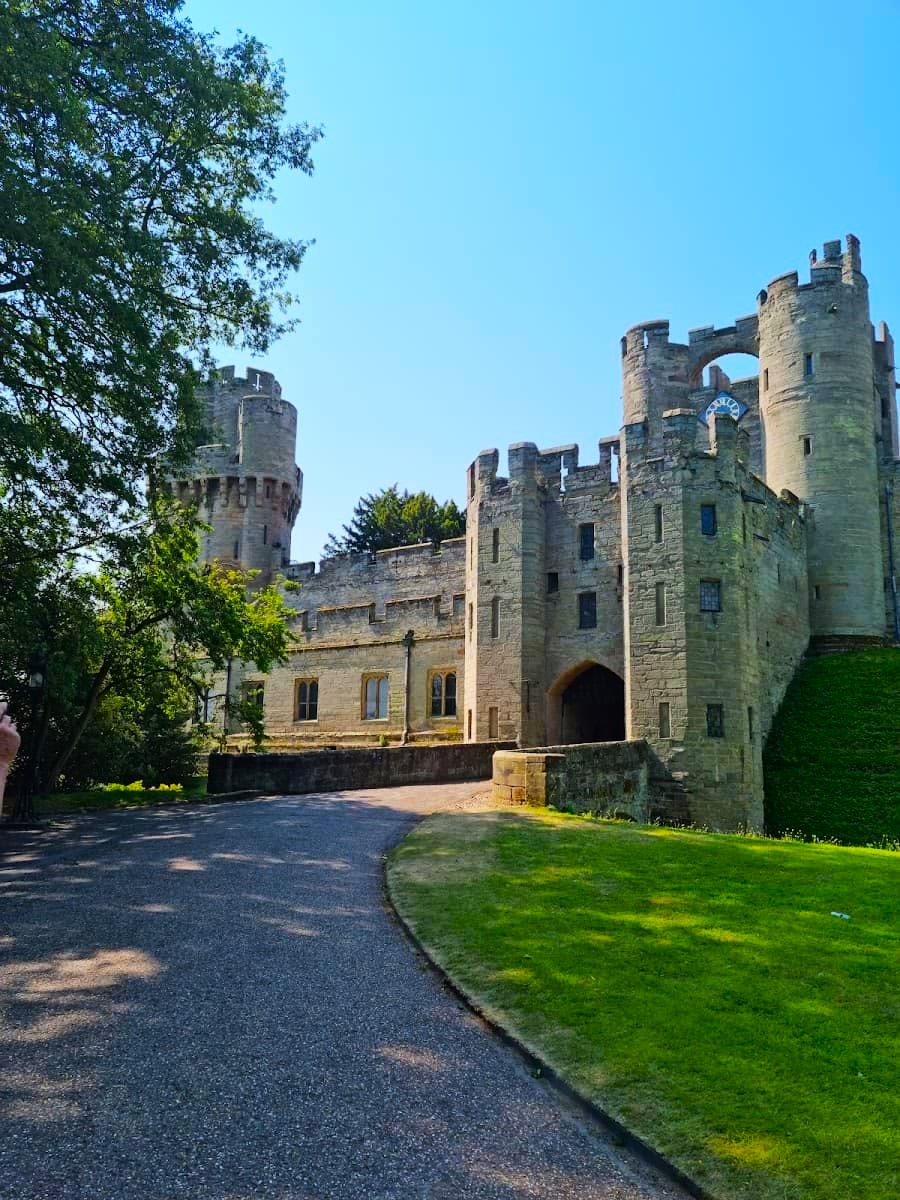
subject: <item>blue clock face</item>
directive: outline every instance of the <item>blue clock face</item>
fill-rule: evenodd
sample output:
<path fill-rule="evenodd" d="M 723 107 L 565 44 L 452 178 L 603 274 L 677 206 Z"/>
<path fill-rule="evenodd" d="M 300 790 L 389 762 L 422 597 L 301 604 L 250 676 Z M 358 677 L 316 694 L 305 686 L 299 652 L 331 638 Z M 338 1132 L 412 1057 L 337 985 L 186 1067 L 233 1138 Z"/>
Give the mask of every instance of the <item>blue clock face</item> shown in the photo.
<path fill-rule="evenodd" d="M 704 424 L 708 424 L 712 415 L 719 413 L 730 415 L 737 423 L 747 411 L 747 406 L 729 394 L 723 391 L 718 393 L 706 408 L 699 414 L 699 418 Z"/>

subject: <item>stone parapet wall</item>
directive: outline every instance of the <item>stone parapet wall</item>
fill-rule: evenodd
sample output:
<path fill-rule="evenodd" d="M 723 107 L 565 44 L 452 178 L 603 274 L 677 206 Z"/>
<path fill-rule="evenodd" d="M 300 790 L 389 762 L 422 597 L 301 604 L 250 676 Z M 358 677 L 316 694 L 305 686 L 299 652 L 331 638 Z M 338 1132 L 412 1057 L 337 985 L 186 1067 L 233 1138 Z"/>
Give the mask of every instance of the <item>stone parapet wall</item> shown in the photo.
<path fill-rule="evenodd" d="M 644 740 L 580 744 L 513 750 L 496 750 L 493 757 L 492 792 L 497 801 L 549 806 L 562 810 L 625 816 L 644 823 L 664 814 L 651 786 L 651 750 Z"/>
<path fill-rule="evenodd" d="M 213 794 L 250 790 L 263 794 L 298 794 L 367 789 L 418 784 L 490 779 L 493 753 L 503 743 L 470 743 L 424 746 L 311 750 L 300 753 L 266 754 L 211 754 L 209 758 L 208 791 Z"/>
<path fill-rule="evenodd" d="M 388 603 L 414 600 L 437 594 L 443 610 L 451 610 L 454 596 L 462 597 L 465 591 L 465 538 L 453 538 L 436 546 L 426 543 L 367 553 L 355 553 L 322 559 L 317 568 L 315 562 L 291 563 L 284 572 L 287 579 L 300 587 L 286 595 L 286 602 L 296 609 L 310 614 L 309 624 L 314 627 L 313 613 L 317 610 L 372 603 L 378 616 L 383 615 Z"/>

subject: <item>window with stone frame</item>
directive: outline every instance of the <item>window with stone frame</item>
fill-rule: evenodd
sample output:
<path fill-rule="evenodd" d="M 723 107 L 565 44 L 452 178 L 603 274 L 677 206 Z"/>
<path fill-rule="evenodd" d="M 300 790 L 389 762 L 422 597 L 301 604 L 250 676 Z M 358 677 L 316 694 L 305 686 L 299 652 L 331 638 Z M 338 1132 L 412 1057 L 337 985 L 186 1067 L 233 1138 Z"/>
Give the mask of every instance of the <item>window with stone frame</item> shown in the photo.
<path fill-rule="evenodd" d="M 584 523 L 579 526 L 579 556 L 582 561 L 592 560 L 595 556 L 595 528 L 593 523 Z"/>
<path fill-rule="evenodd" d="M 667 617 L 666 608 L 666 585 L 663 581 L 655 583 L 655 624 L 658 626 L 665 626 Z"/>
<path fill-rule="evenodd" d="M 591 629 L 596 628 L 597 620 L 596 591 L 578 593 L 578 629 Z"/>
<path fill-rule="evenodd" d="M 261 712 L 264 708 L 265 688 L 264 683 L 256 681 L 244 683 L 242 691 L 244 703 L 255 705 Z"/>
<path fill-rule="evenodd" d="M 389 715 L 389 683 L 387 674 L 374 674 L 363 677 L 363 708 L 362 715 L 364 720 L 378 720 L 387 719 Z"/>
<path fill-rule="evenodd" d="M 707 736 L 717 738 L 724 738 L 724 709 L 722 704 L 709 704 L 707 707 Z"/>
<path fill-rule="evenodd" d="M 700 585 L 700 612 L 718 612 L 722 611 L 721 598 L 721 582 L 716 580 L 701 580 Z"/>
<path fill-rule="evenodd" d="M 658 544 L 662 543 L 664 539 L 664 530 L 663 505 L 657 504 L 654 509 L 654 541 Z"/>
<path fill-rule="evenodd" d="M 500 530 L 498 527 L 494 527 L 492 531 L 492 541 L 491 560 L 494 564 L 499 562 L 500 540 Z"/>
<path fill-rule="evenodd" d="M 294 717 L 295 721 L 316 721 L 318 714 L 318 698 L 319 684 L 317 678 L 297 679 L 295 685 L 295 702 Z"/>
<path fill-rule="evenodd" d="M 710 537 L 717 535 L 717 512 L 715 503 L 709 503 L 705 504 L 701 504 L 701 531 L 704 536 Z"/>
<path fill-rule="evenodd" d="M 429 689 L 430 700 L 429 709 L 431 718 L 438 718 L 455 717 L 457 713 L 457 676 L 454 670 L 438 670 L 431 673 Z"/>
<path fill-rule="evenodd" d="M 499 637 L 500 629 L 500 598 L 495 596 L 491 602 L 491 638 L 495 639 Z"/>
<path fill-rule="evenodd" d="M 559 573 L 555 571 L 547 572 L 547 594 L 559 593 Z"/>
<path fill-rule="evenodd" d="M 671 735 L 670 714 L 670 706 L 668 702 L 659 702 L 658 709 L 659 735 L 660 739 L 669 739 Z"/>

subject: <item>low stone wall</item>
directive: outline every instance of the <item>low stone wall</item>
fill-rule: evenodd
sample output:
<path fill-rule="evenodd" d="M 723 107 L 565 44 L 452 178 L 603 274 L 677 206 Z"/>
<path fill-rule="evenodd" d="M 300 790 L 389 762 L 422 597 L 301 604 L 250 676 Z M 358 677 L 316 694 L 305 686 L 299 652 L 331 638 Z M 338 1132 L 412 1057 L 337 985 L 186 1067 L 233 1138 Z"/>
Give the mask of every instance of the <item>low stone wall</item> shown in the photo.
<path fill-rule="evenodd" d="M 550 805 L 561 810 L 627 816 L 641 822 L 649 821 L 654 814 L 650 782 L 651 751 L 645 741 L 623 741 L 495 751 L 493 759 L 492 789 L 495 799 L 537 805 Z"/>
<path fill-rule="evenodd" d="M 404 785 L 490 779 L 494 752 L 513 743 L 484 742 L 477 743 L 375 748 L 328 749 L 289 753 L 210 754 L 209 759 L 208 792 L 219 793 L 250 789 L 262 794 L 302 793 L 366 789 Z"/>

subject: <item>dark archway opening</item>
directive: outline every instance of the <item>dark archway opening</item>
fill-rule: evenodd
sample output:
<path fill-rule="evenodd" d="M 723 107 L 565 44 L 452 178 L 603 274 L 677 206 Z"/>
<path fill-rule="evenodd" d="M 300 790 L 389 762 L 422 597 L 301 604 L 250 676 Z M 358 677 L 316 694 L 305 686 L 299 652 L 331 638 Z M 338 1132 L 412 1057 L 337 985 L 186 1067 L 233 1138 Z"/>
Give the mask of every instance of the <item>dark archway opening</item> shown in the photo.
<path fill-rule="evenodd" d="M 625 740 L 625 711 L 624 682 L 615 673 L 600 665 L 596 664 L 584 669 L 568 686 L 561 696 L 561 744 Z"/>

